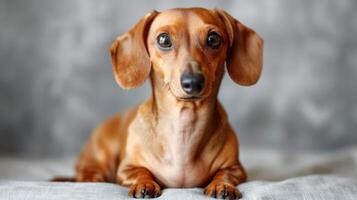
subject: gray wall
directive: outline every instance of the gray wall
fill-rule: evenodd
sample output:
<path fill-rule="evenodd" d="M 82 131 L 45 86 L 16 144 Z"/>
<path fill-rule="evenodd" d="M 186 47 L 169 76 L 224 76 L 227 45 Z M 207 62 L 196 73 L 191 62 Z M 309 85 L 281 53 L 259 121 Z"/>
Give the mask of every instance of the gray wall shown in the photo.
<path fill-rule="evenodd" d="M 158 0 L 124 1 L 64 0 L 60 1 L 32 0 L 1 0 L 0 5 L 0 154 L 55 155 L 72 154 L 78 152 L 95 125 L 107 117 L 136 104 L 148 97 L 150 92 L 148 84 L 136 90 L 124 91 L 115 84 L 112 74 L 108 48 L 115 37 L 123 33 L 149 11 L 153 9 L 161 10 L 173 7 L 204 6 L 209 8 L 220 7 L 225 9 L 234 16 L 257 31 L 265 40 L 265 61 L 263 74 L 259 84 L 253 87 L 245 87 L 237 86 L 226 76 L 220 92 L 220 98 L 228 111 L 231 122 L 239 135 L 241 144 L 245 147 L 270 147 L 291 150 L 314 150 L 323 151 L 357 144 L 357 1 L 353 0 L 309 0 L 297 1 L 275 0 L 177 1 Z"/>

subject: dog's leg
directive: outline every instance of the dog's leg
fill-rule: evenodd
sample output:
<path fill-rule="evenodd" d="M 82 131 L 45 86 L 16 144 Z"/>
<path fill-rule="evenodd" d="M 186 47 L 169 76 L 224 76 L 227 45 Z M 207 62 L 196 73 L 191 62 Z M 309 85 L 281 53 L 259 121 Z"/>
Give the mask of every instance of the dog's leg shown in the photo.
<path fill-rule="evenodd" d="M 76 182 L 116 182 L 115 177 L 119 162 L 120 141 L 119 137 L 122 135 L 118 132 L 121 120 L 119 115 L 117 115 L 112 118 L 106 121 L 97 127 L 94 131 L 89 141 L 84 147 L 81 152 L 77 162 L 76 169 Z"/>
<path fill-rule="evenodd" d="M 100 172 L 97 168 L 85 168 L 77 172 L 76 181 L 77 182 L 106 182 L 106 180 L 104 174 Z"/>
<path fill-rule="evenodd" d="M 205 188 L 204 193 L 205 195 L 210 196 L 215 198 L 230 199 L 237 199 L 242 197 L 241 193 L 239 191 L 236 187 L 238 184 L 246 181 L 246 174 L 244 170 L 241 166 L 242 165 L 238 164 L 231 167 L 226 168 L 218 170 L 216 174 L 210 184 Z"/>
<path fill-rule="evenodd" d="M 136 198 L 154 198 L 160 196 L 161 192 L 161 190 L 159 184 L 155 182 L 154 178 L 150 171 L 143 167 L 135 167 L 124 170 L 125 171 L 122 175 L 126 177 L 124 180 L 129 182 L 130 187 L 128 195 L 131 197 Z M 124 184 L 126 185 L 125 181 Z"/>
<path fill-rule="evenodd" d="M 116 177 L 114 172 L 110 174 L 111 168 L 110 170 L 110 165 L 113 165 L 115 161 L 113 161 L 114 159 L 110 160 L 111 162 L 104 163 L 103 161 L 101 165 L 97 157 L 96 156 L 104 152 L 97 152 L 97 154 L 93 152 L 93 144 L 89 143 L 84 147 L 81 153 L 77 162 L 76 167 L 76 173 L 75 177 L 55 177 L 50 181 L 59 182 L 116 182 L 112 177 Z"/>
<path fill-rule="evenodd" d="M 104 182 L 106 181 L 105 174 L 102 168 L 94 157 L 94 155 L 92 154 L 86 153 L 88 154 L 81 154 L 81 155 L 76 167 L 76 178 L 75 178 L 77 182 Z"/>
<path fill-rule="evenodd" d="M 77 182 L 115 182 L 115 172 L 117 167 L 118 161 L 113 153 L 109 153 L 109 149 L 104 146 L 98 145 L 98 141 L 94 141 L 97 143 L 90 142 L 85 146 L 81 153 L 77 163 L 76 170 L 76 178 L 75 178 Z"/>

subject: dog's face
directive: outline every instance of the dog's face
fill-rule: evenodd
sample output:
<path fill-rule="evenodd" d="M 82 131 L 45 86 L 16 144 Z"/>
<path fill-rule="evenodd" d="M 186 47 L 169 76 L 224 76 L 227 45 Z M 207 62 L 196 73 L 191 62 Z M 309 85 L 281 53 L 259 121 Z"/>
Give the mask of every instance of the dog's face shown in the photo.
<path fill-rule="evenodd" d="M 224 63 L 226 62 L 229 75 L 237 83 L 243 85 L 251 85 L 258 81 L 262 67 L 262 40 L 254 31 L 243 25 L 222 10 L 211 10 L 199 8 L 187 8 L 185 9 L 174 9 L 159 13 L 155 11 L 146 15 L 139 23 L 113 43 L 111 50 L 114 72 L 117 82 L 124 88 L 132 88 L 142 84 L 152 71 L 157 79 L 162 80 L 173 96 L 179 100 L 193 100 L 202 99 L 212 94 L 216 94 L 224 71 Z"/>
<path fill-rule="evenodd" d="M 161 78 L 162 78 L 172 94 L 178 99 L 187 100 L 193 100 L 203 98 L 210 95 L 213 87 L 219 84 L 220 78 L 224 71 L 223 67 L 226 58 L 229 41 L 226 32 L 224 23 L 220 19 L 218 15 L 211 11 L 200 9 L 174 9 L 159 14 L 152 23 L 149 30 L 147 38 L 147 46 L 154 72 Z"/>

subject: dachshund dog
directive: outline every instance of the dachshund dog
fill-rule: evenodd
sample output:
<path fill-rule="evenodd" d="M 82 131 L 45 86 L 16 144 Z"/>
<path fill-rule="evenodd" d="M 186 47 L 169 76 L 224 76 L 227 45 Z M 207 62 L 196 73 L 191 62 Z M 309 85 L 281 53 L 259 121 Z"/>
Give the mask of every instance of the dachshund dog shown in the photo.
<path fill-rule="evenodd" d="M 124 113 L 119 114 L 104 122 L 95 129 L 90 139 L 81 152 L 77 163 L 75 182 L 110 182 L 129 187 L 129 196 L 136 198 L 153 198 L 161 195 L 161 188 L 176 187 L 174 188 L 205 187 L 204 194 L 212 197 L 233 199 L 242 197 L 236 185 L 246 181 L 247 177 L 244 169 L 239 161 L 238 144 L 237 138 L 228 121 L 226 112 L 217 98 L 220 84 L 226 68 L 231 79 L 238 84 L 246 86 L 256 84 L 262 71 L 263 49 L 263 41 L 257 33 L 241 23 L 221 9 L 187 8 L 179 8 L 160 12 L 154 11 L 149 13 L 126 33 L 115 40 L 110 49 L 113 70 L 116 82 L 125 90 L 140 86 L 149 78 L 152 86 L 152 95 L 147 101 Z"/>

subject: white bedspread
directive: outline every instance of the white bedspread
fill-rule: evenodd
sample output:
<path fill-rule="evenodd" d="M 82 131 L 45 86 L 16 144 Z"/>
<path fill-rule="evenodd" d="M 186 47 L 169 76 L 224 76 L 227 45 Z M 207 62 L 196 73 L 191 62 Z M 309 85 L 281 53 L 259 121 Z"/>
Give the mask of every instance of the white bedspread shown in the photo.
<path fill-rule="evenodd" d="M 267 150 L 241 150 L 242 162 L 248 171 L 250 181 L 238 186 L 243 195 L 243 199 L 304 199 L 308 200 L 313 199 L 320 199 L 357 200 L 357 148 L 351 148 L 334 152 L 322 154 L 308 154 L 304 153 L 296 154 Z M 29 159 L 8 157 L 0 159 L 0 200 L 11 199 L 18 200 L 47 199 L 84 199 L 88 200 L 95 199 L 127 199 L 127 189 L 114 184 L 92 183 L 51 183 L 45 181 L 56 175 L 73 175 L 74 158 L 56 159 Z M 202 195 L 202 189 L 197 188 L 191 189 L 165 189 L 160 199 L 210 199 Z"/>
<path fill-rule="evenodd" d="M 357 200 L 357 180 L 332 176 L 314 175 L 316 176 L 309 176 L 294 178 L 279 182 L 273 182 L 253 181 L 242 184 L 239 187 L 243 195 L 243 199 L 249 200 L 266 199 L 285 199 L 308 200 L 312 199 L 341 200 Z M 127 189 L 114 184 L 98 183 L 59 183 L 37 182 L 3 181 L 0 184 L 0 200 L 8 199 L 39 200 L 65 200 L 69 199 L 86 200 L 99 200 L 129 199 L 127 196 Z M 163 200 L 184 200 L 189 199 L 198 200 L 209 199 L 202 194 L 202 189 L 195 188 L 193 189 L 165 189 L 162 194 L 158 199 Z"/>

